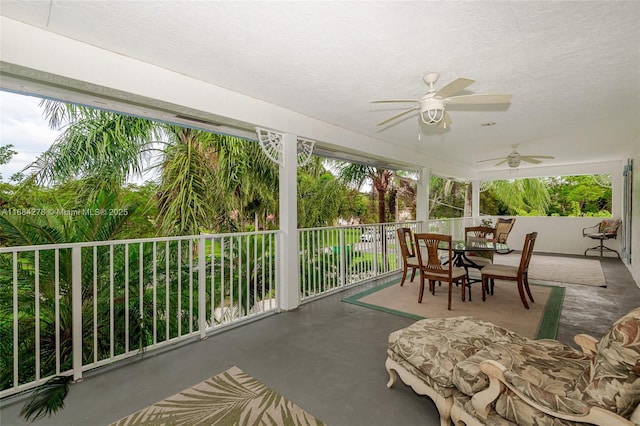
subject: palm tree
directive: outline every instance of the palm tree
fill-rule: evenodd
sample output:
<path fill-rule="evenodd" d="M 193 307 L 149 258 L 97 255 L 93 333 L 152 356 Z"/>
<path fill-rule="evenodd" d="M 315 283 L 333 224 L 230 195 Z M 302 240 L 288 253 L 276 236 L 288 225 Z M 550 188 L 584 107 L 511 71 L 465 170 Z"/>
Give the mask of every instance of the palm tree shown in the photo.
<path fill-rule="evenodd" d="M 135 175 L 141 176 L 154 148 L 154 142 L 162 137 L 161 126 L 150 120 L 118 114 L 77 105 L 60 103 L 50 100 L 44 100 L 40 103 L 51 128 L 63 131 L 50 148 L 40 156 L 32 166 L 35 170 L 34 176 L 39 183 L 56 184 L 80 177 L 94 180 L 100 187 L 91 189 L 93 195 L 103 189 L 110 189 L 121 186 L 131 177 Z"/>
<path fill-rule="evenodd" d="M 390 170 L 352 163 L 335 162 L 339 179 L 346 185 L 360 189 L 367 180 L 370 180 L 377 195 L 378 205 L 378 222 L 382 223 L 386 222 L 386 216 L 387 212 L 386 205 L 386 196 L 392 184 L 392 180 L 394 173 Z"/>
<path fill-rule="evenodd" d="M 35 379 L 36 355 L 40 360 L 40 372 L 43 378 L 56 373 L 56 357 L 59 356 L 60 370 L 66 372 L 72 365 L 72 329 L 71 288 L 72 266 L 70 249 L 59 249 L 58 275 L 54 269 L 54 253 L 50 250 L 39 252 L 40 269 L 35 268 L 35 252 L 27 252 L 21 255 L 18 267 L 18 304 L 20 308 L 18 320 L 19 343 L 18 356 L 20 363 L 18 374 L 21 384 Z M 122 231 L 130 215 L 82 215 L 77 217 L 54 213 L 65 206 L 57 205 L 42 206 L 43 215 L 20 216 L 0 215 L 0 231 L 3 241 L 13 246 L 28 245 L 54 244 L 113 239 Z M 93 294 L 91 274 L 93 270 L 90 256 L 83 256 L 82 279 L 83 340 L 92 340 L 93 303 L 88 302 L 95 298 L 100 312 L 109 312 L 109 292 L 103 289 Z M 25 413 L 26 418 L 38 418 L 62 408 L 68 380 L 55 376 L 54 379 L 36 392 L 34 396 L 44 398 L 26 405 Z M 8 336 L 13 334 L 13 287 L 11 274 L 1 274 L 0 279 L 0 334 Z M 2 339 L 0 346 L 0 387 L 4 389 L 13 381 L 13 339 Z M 133 213 L 137 206 L 119 204 L 116 193 L 100 192 L 87 208 L 92 211 L 122 210 Z M 109 324 L 104 322 L 108 315 L 100 315 L 101 322 L 97 326 L 100 342 L 109 342 Z M 98 261 L 96 265 L 100 283 L 108 285 L 109 263 Z M 0 259 L 0 270 L 11 270 L 12 260 L 4 254 Z M 35 295 L 36 270 L 40 291 Z M 131 329 L 132 335 L 136 336 L 137 330 L 134 320 Z M 37 316 L 34 304 L 36 297 L 40 302 Z M 92 359 L 94 353 L 84 352 L 82 357 Z M 40 336 L 35 336 L 36 320 L 40 328 Z M 56 315 L 56 300 L 60 314 Z M 41 347 L 36 353 L 36 341 Z M 56 350 L 58 335 L 61 340 Z"/>
<path fill-rule="evenodd" d="M 277 203 L 277 167 L 264 156 L 255 142 L 130 116 L 47 100 L 43 100 L 41 104 L 52 128 L 64 130 L 59 139 L 31 166 L 35 169 L 34 178 L 39 182 L 54 184 L 78 178 L 93 179 L 96 185 L 84 188 L 83 198 L 90 200 L 102 189 L 113 190 L 120 187 L 133 176 L 141 176 L 152 160 L 152 152 L 160 159 L 154 166 L 160 170 L 160 180 L 157 198 L 158 205 L 157 230 L 165 235 L 186 235 L 198 233 L 200 229 L 232 229 L 243 228 L 246 214 L 263 214 L 268 211 L 273 212 Z M 237 220 L 230 219 L 230 212 L 237 212 Z"/>
<path fill-rule="evenodd" d="M 331 226 L 339 216 L 341 206 L 346 201 L 346 188 L 329 172 L 324 168 L 322 160 L 318 157 L 312 157 L 312 160 L 304 167 L 298 171 L 297 186 L 298 212 L 298 227 L 302 228 L 326 226 Z"/>
<path fill-rule="evenodd" d="M 523 215 L 530 214 L 533 212 L 541 215 L 545 215 L 551 201 L 548 189 L 544 181 L 533 178 L 526 178 L 524 179 L 517 179 L 509 181 L 505 180 L 493 181 L 489 189 L 481 195 L 483 198 L 489 196 L 494 198 L 507 208 L 508 214 Z"/>
<path fill-rule="evenodd" d="M 340 162 L 336 164 L 339 180 L 348 186 L 354 186 L 359 189 L 363 185 L 366 180 L 370 180 L 378 198 L 378 223 L 384 223 L 387 221 L 386 196 L 393 182 L 394 173 L 390 170 L 352 163 L 344 163 Z M 389 254 L 387 244 L 387 238 L 381 237 L 381 246 L 382 258 L 387 271 L 389 267 Z"/>

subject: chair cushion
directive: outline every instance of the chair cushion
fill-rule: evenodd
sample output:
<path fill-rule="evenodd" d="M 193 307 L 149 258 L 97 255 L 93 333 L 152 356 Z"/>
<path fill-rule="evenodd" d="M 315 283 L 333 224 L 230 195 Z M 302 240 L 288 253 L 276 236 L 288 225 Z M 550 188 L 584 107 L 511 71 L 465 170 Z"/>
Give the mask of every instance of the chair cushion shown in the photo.
<path fill-rule="evenodd" d="M 441 387 L 448 388 L 453 388 L 453 369 L 457 364 L 493 342 L 524 341 L 526 339 L 506 329 L 491 323 L 479 320 L 475 318 L 463 316 L 463 317 L 428 319 L 418 321 L 407 327 L 391 333 L 388 340 L 388 351 L 395 353 L 394 359 L 406 361 L 424 375 L 428 376 Z"/>
<path fill-rule="evenodd" d="M 482 275 L 489 275 L 511 277 L 516 278 L 518 275 L 518 267 L 508 265 L 496 264 L 492 264 L 485 267 L 481 270 Z"/>
<path fill-rule="evenodd" d="M 601 223 L 599 227 L 599 232 L 605 234 L 617 234 L 617 231 L 619 226 L 621 222 L 620 219 L 606 219 L 601 222 Z"/>
<path fill-rule="evenodd" d="M 481 361 L 489 359 L 497 361 L 506 367 L 526 377 L 530 378 L 538 384 L 543 376 L 551 389 L 565 389 L 563 393 L 573 390 L 575 382 L 566 382 L 571 377 L 576 378 L 589 368 L 589 362 L 592 357 L 576 350 L 556 340 L 547 339 L 537 340 L 527 340 L 513 344 L 509 343 L 498 343 L 492 344 L 461 362 L 454 368 L 453 379 L 454 385 L 461 391 L 470 396 L 487 388 L 489 384 L 488 377 L 479 370 Z M 547 374 L 551 381 L 547 382 Z M 539 373 L 544 370 L 544 374 Z"/>
<path fill-rule="evenodd" d="M 602 233 L 588 233 L 584 235 L 592 239 L 598 239 L 602 240 L 609 239 L 609 238 L 606 234 Z"/>
<path fill-rule="evenodd" d="M 486 420 L 478 417 L 474 407 L 472 406 L 471 397 L 455 389 L 452 395 L 455 405 L 461 407 L 463 411 L 472 416 L 480 423 L 489 426 L 517 426 L 516 424 L 498 415 L 495 410 L 491 409 Z"/>
<path fill-rule="evenodd" d="M 578 351 L 555 340 L 528 340 L 523 343 L 494 343 L 458 364 L 454 370 L 453 380 L 456 388 L 471 397 L 476 393 L 488 387 L 488 378 L 480 372 L 479 363 L 486 359 L 492 359 L 504 365 L 507 369 L 504 374 L 507 381 L 531 400 L 551 410 L 568 414 L 583 415 L 587 413 L 589 408 L 582 400 L 573 398 L 571 394 L 578 379 L 589 367 L 592 356 Z M 519 425 L 540 426 L 574 425 L 575 423 L 563 421 L 548 415 L 526 403 L 511 390 L 507 389 L 499 397 L 495 404 L 495 410 L 501 416 Z"/>
<path fill-rule="evenodd" d="M 425 272 L 425 278 L 429 279 L 442 280 L 448 280 L 448 272 L 441 273 Z M 454 280 L 466 275 L 466 270 L 462 267 L 452 267 L 452 279 Z"/>
<path fill-rule="evenodd" d="M 633 310 L 618 320 L 604 336 L 597 345 L 597 352 L 592 362 L 589 370 L 584 373 L 574 394 L 575 398 L 581 398 L 589 404 L 597 405 L 628 418 L 640 401 L 640 307 Z"/>
<path fill-rule="evenodd" d="M 418 257 L 408 257 L 407 260 L 407 264 L 408 266 L 412 266 L 419 267 L 419 262 L 417 258 Z"/>
<path fill-rule="evenodd" d="M 389 349 L 388 348 L 387 353 L 389 357 L 400 364 L 412 374 L 421 380 L 426 384 L 444 397 L 450 397 L 455 390 L 455 388 L 451 386 L 443 386 L 439 383 L 434 380 L 429 376 L 425 374 L 401 356 Z"/>

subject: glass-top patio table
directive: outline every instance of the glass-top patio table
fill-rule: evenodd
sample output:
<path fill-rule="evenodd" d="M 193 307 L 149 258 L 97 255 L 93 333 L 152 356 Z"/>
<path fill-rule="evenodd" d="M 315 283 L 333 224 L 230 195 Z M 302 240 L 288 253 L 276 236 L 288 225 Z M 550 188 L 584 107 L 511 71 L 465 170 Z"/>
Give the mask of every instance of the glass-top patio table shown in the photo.
<path fill-rule="evenodd" d="M 509 247 L 505 244 L 501 243 L 497 243 L 490 241 L 453 241 L 452 246 L 453 256 L 452 261 L 454 266 L 465 267 L 473 267 L 479 269 L 486 265 L 480 265 L 476 263 L 465 254 L 469 252 L 485 252 L 487 253 L 499 251 L 508 251 Z"/>
<path fill-rule="evenodd" d="M 471 284 L 473 283 L 482 282 L 481 278 L 471 278 L 469 274 L 469 268 L 481 270 L 486 264 L 477 263 L 472 259 L 475 257 L 476 259 L 485 258 L 480 256 L 467 256 L 467 253 L 471 252 L 480 254 L 501 251 L 508 252 L 509 248 L 506 244 L 483 240 L 484 241 L 466 241 L 453 241 L 451 246 L 453 253 L 452 262 L 455 267 L 465 267 L 467 278 L 467 286 L 469 289 L 469 301 L 472 301 L 471 294 Z"/>

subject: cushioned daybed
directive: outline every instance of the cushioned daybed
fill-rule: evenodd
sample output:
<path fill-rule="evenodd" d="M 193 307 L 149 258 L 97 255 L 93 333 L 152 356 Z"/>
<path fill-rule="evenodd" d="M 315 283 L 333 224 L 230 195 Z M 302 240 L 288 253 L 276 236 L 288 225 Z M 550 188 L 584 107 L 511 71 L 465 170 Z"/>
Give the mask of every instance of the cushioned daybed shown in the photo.
<path fill-rule="evenodd" d="M 580 425 L 585 424 L 608 425 L 631 425 L 640 423 L 640 307 L 618 320 L 600 341 L 585 335 L 575 336 L 581 351 L 552 339 L 536 340 L 528 339 L 494 324 L 469 317 L 422 320 L 389 335 L 386 366 L 390 376 L 389 388 L 396 382 L 398 376 L 419 394 L 429 396 L 435 403 L 439 411 L 442 426 L 449 426 L 452 419 L 456 424 L 479 425 Z"/>

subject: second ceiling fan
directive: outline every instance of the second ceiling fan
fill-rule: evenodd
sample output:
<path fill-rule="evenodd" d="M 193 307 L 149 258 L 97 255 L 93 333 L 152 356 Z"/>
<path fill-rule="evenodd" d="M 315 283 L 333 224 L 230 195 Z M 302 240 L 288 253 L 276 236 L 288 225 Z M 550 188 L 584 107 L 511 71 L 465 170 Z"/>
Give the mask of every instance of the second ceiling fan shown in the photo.
<path fill-rule="evenodd" d="M 423 78 L 424 82 L 429 86 L 429 90 L 425 95 L 418 99 L 393 99 L 372 101 L 372 103 L 416 103 L 419 105 L 414 106 L 376 124 L 383 125 L 404 115 L 414 111 L 419 111 L 420 117 L 425 124 L 432 125 L 439 125 L 446 129 L 451 123 L 451 119 L 445 108 L 447 104 L 456 105 L 489 104 L 510 103 L 512 94 L 475 94 L 452 96 L 463 90 L 475 82 L 475 80 L 464 78 L 459 78 L 449 83 L 437 91 L 434 87 L 434 83 L 439 79 L 439 73 L 435 72 L 427 73 Z"/>
<path fill-rule="evenodd" d="M 552 159 L 556 158 L 552 156 L 538 155 L 522 155 L 516 151 L 519 144 L 512 144 L 512 152 L 505 157 L 501 157 L 477 161 L 479 163 L 501 160 L 493 166 L 499 166 L 505 163 L 512 168 L 516 168 L 520 165 L 521 161 L 528 162 L 528 163 L 537 164 L 541 163 L 543 159 Z"/>

